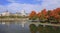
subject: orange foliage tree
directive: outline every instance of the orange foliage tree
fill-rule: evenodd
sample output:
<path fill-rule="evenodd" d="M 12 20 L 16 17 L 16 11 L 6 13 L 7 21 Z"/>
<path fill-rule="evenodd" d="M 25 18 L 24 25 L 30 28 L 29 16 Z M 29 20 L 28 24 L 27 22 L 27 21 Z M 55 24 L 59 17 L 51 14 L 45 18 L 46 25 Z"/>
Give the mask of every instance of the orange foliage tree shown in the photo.
<path fill-rule="evenodd" d="M 47 19 L 51 20 L 58 21 L 60 22 L 60 8 L 56 8 L 56 9 L 46 11 L 46 9 L 44 9 L 40 12 L 38 14 L 34 11 L 31 12 L 29 16 L 29 19 L 36 19 L 37 16 L 39 20 L 46 20 L 44 19 L 49 20 Z"/>
<path fill-rule="evenodd" d="M 59 23 L 60 21 L 60 8 L 56 8 L 55 11 L 55 17 L 58 21 Z"/>
<path fill-rule="evenodd" d="M 59 22 L 60 18 L 60 14 L 59 16 L 60 12 L 60 9 L 58 8 L 55 9 L 50 12 L 49 19 L 56 22 Z"/>
<path fill-rule="evenodd" d="M 43 20 L 46 19 L 47 13 L 46 9 L 43 9 L 41 12 L 41 17 L 39 17 Z"/>
<path fill-rule="evenodd" d="M 40 11 L 37 15 L 40 20 L 41 15 Z"/>
<path fill-rule="evenodd" d="M 35 19 L 36 17 L 36 12 L 34 11 L 32 11 L 29 16 L 29 19 Z"/>

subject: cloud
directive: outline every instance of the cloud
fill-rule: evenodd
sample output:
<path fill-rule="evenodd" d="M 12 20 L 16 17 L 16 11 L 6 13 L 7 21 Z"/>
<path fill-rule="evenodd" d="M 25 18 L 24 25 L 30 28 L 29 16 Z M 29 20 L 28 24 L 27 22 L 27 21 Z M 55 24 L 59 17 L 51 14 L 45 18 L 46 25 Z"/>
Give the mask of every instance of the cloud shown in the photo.
<path fill-rule="evenodd" d="M 25 3 L 23 3 L 23 4 L 18 2 L 14 2 L 18 0 L 8 0 L 10 3 L 11 1 L 11 3 L 5 6 L 2 6 L 1 4 L 0 8 L 3 8 L 5 10 L 6 7 L 9 11 L 14 12 L 18 11 L 19 12 L 22 10 L 24 10 L 29 13 L 30 12 L 33 10 L 37 10 L 35 11 L 38 12 L 45 8 L 48 10 L 50 10 L 60 7 L 60 0 L 42 0 L 42 3 L 41 5 L 39 4 L 33 4 L 27 3 L 29 4 Z M 33 0 L 36 1 L 41 1 L 41 0 Z M 2 12 L 2 9 L 1 10 Z"/>
<path fill-rule="evenodd" d="M 21 4 L 17 3 L 13 3 L 7 6 L 8 11 L 9 10 L 16 11 L 14 12 L 18 11 L 19 12 L 20 11 L 21 13 L 21 10 L 25 10 L 27 12 L 31 12 L 33 10 L 39 11 L 40 9 L 40 5 L 36 5 L 30 4 Z"/>
<path fill-rule="evenodd" d="M 0 5 L 0 13 L 1 13 L 6 11 L 6 7 L 2 5 Z"/>
<path fill-rule="evenodd" d="M 25 4 L 23 3 L 28 4 L 41 4 L 42 0 L 6 0 L 12 3 L 18 3 Z"/>
<path fill-rule="evenodd" d="M 41 6 L 39 7 L 41 8 L 45 8 L 49 10 L 52 9 L 59 7 L 60 7 L 60 0 L 33 0 L 36 1 L 40 1 L 42 4 L 37 7 Z M 14 3 L 18 0 L 7 0 Z M 26 2 L 25 4 L 27 5 Z M 18 2 L 17 1 L 17 3 L 18 3 Z M 24 6 L 25 6 L 25 5 L 24 4 Z"/>
<path fill-rule="evenodd" d="M 15 0 L 6 0 L 10 2 L 15 2 Z"/>
<path fill-rule="evenodd" d="M 37 1 L 42 1 L 40 0 L 34 0 Z"/>
<path fill-rule="evenodd" d="M 41 6 L 46 8 L 49 9 L 53 9 L 59 7 L 60 7 L 60 0 L 43 0 L 42 5 Z"/>
<path fill-rule="evenodd" d="M 18 2 L 23 1 L 21 2 L 26 1 L 37 1 L 35 2 L 39 1 L 43 1 L 41 0 L 8 0 L 6 1 L 13 2 Z"/>

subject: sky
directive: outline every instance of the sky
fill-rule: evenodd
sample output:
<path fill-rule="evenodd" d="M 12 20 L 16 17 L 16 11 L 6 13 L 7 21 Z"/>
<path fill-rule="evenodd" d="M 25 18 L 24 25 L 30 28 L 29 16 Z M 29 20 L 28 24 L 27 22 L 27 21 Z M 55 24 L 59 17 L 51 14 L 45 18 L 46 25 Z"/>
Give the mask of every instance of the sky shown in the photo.
<path fill-rule="evenodd" d="M 13 13 L 17 12 L 21 12 L 21 10 L 25 10 L 26 13 L 29 13 L 33 10 L 37 11 L 35 12 L 40 12 L 42 10 L 46 8 L 48 10 L 52 10 L 56 8 L 60 7 L 60 0 L 0 0 L 0 13 L 4 12 L 8 10 L 8 11 Z"/>

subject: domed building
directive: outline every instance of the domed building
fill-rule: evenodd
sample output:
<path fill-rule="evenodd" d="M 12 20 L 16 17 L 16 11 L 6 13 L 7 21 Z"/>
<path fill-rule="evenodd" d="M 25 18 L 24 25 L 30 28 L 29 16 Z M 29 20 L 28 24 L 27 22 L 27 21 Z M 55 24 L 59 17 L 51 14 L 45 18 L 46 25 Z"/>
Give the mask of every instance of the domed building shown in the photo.
<path fill-rule="evenodd" d="M 28 16 L 28 13 L 25 12 L 25 10 L 21 10 L 19 13 L 18 11 L 16 12 L 17 16 Z"/>
<path fill-rule="evenodd" d="M 21 13 L 21 16 L 26 16 L 26 14 L 25 10 L 23 10 L 19 13 Z"/>

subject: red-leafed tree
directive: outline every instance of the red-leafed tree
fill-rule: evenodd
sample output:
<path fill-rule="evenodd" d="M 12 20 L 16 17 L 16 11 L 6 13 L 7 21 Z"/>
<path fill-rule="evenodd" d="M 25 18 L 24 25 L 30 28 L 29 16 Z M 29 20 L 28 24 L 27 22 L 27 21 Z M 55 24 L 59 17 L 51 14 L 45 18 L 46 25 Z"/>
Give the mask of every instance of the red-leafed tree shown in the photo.
<path fill-rule="evenodd" d="M 39 19 L 40 20 L 47 20 L 51 21 L 49 20 L 58 21 L 60 22 L 60 8 L 56 8 L 56 9 L 46 11 L 48 10 L 45 9 L 41 10 L 41 13 L 40 11 L 37 15 L 35 11 L 32 11 L 29 16 L 29 19 L 36 19 L 37 16 Z"/>
<path fill-rule="evenodd" d="M 49 18 L 52 10 L 48 10 L 47 13 L 47 18 Z"/>
<path fill-rule="evenodd" d="M 29 16 L 29 19 L 35 19 L 36 17 L 36 12 L 34 11 L 32 11 Z"/>
<path fill-rule="evenodd" d="M 40 12 L 45 16 L 47 15 L 47 13 L 46 9 L 44 9 Z"/>
<path fill-rule="evenodd" d="M 56 8 L 55 11 L 55 15 L 56 21 L 57 19 L 59 23 L 60 21 L 60 8 Z"/>
<path fill-rule="evenodd" d="M 59 13 L 59 8 L 55 9 L 53 9 L 50 13 L 49 18 L 51 21 L 58 22 L 59 18 L 60 20 Z"/>
<path fill-rule="evenodd" d="M 41 13 L 40 12 L 37 14 L 38 18 L 42 17 L 41 16 Z"/>
<path fill-rule="evenodd" d="M 41 13 L 40 11 L 37 15 L 37 16 L 40 21 L 41 17 Z"/>
<path fill-rule="evenodd" d="M 46 19 L 47 13 L 46 9 L 43 9 L 41 12 L 41 19 L 44 19 L 42 20 Z"/>

